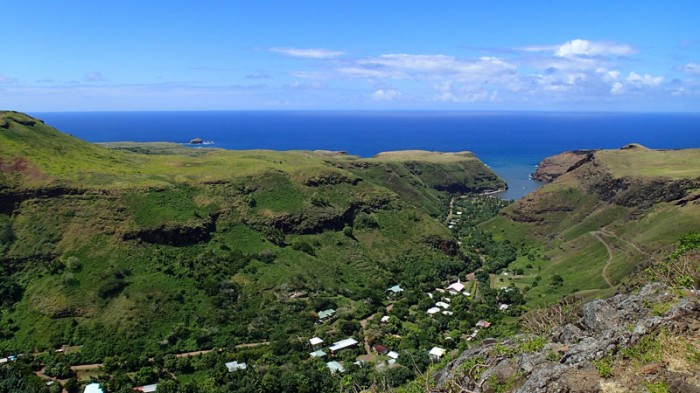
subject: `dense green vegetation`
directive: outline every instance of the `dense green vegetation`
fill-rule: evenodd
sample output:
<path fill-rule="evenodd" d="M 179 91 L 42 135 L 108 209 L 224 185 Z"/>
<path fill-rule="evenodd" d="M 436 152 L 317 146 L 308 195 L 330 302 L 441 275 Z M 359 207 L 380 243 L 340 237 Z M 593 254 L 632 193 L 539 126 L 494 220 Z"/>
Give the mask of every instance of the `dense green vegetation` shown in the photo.
<path fill-rule="evenodd" d="M 465 334 L 477 319 L 491 315 L 498 305 L 497 292 L 484 288 L 477 303 L 457 300 L 453 309 L 459 318 L 429 317 L 425 308 L 427 293 L 479 267 L 481 262 L 465 252 L 438 219 L 444 217 L 451 192 L 478 192 L 502 187 L 504 183 L 470 153 L 446 154 L 422 152 L 394 153 L 367 160 L 330 152 L 294 152 L 191 150 L 168 144 L 142 145 L 118 144 L 112 149 L 75 140 L 23 114 L 3 112 L 0 133 L 0 295 L 0 356 L 39 353 L 44 375 L 57 378 L 100 379 L 112 391 L 130 390 L 134 385 L 178 377 L 174 383 L 186 391 L 194 386 L 236 386 L 270 384 L 266 390 L 319 391 L 321 385 L 332 391 L 341 381 L 330 373 L 323 362 L 310 361 L 307 340 L 318 335 L 329 343 L 348 336 L 385 344 L 402 354 L 398 364 L 380 373 L 370 366 L 356 370 L 352 364 L 357 356 L 368 356 L 368 364 L 385 363 L 386 357 L 372 358 L 362 345 L 339 354 L 354 385 L 382 384 L 397 385 L 414 376 L 413 360 L 427 365 L 427 350 L 436 345 L 454 346 L 444 333 Z M 160 364 L 174 354 L 220 348 L 208 357 Z M 256 367 L 245 372 L 229 373 L 213 366 L 235 358 Z M 102 363 L 102 374 L 92 371 L 71 372 L 70 365 Z M 317 325 L 317 312 L 331 307 L 338 310 L 334 319 Z M 279 367 L 279 381 L 261 380 L 261 371 Z M 388 297 L 386 289 L 398 283 L 406 289 L 399 297 Z M 379 318 L 393 308 L 391 323 L 381 324 Z M 71 349 L 64 354 L 52 352 L 60 348 Z"/>

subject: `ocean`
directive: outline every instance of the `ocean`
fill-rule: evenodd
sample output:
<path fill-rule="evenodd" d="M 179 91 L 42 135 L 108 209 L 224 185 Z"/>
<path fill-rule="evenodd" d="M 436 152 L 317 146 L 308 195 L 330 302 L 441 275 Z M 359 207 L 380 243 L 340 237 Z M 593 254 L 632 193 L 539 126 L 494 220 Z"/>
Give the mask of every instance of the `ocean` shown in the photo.
<path fill-rule="evenodd" d="M 653 149 L 700 148 L 700 114 L 675 114 L 528 112 L 338 111 L 203 111 L 199 112 L 92 112 L 32 113 L 48 124 L 62 131 L 91 142 L 132 141 L 142 142 L 163 141 L 185 143 L 196 136 L 214 142 L 213 147 L 230 149 L 315 150 L 319 149 L 341 151 L 364 157 L 370 157 L 382 151 L 414 149 L 448 152 L 469 150 L 473 152 L 509 184 L 509 190 L 500 196 L 509 199 L 518 199 L 541 185 L 527 177 L 542 159 L 567 150 L 617 148 L 629 143 L 639 143 Z"/>

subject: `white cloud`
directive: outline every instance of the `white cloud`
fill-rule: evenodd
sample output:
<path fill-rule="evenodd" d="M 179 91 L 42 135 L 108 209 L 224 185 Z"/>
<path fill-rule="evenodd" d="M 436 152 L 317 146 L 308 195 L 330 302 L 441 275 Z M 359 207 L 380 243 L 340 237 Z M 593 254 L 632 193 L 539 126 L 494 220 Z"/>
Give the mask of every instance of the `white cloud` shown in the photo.
<path fill-rule="evenodd" d="M 375 91 L 372 95 L 372 99 L 380 101 L 393 101 L 401 97 L 401 92 L 391 89 L 380 89 Z"/>
<path fill-rule="evenodd" d="M 327 79 L 328 75 L 325 73 L 310 71 L 293 71 L 295 72 L 290 72 L 290 75 L 294 77 L 308 79 Z"/>
<path fill-rule="evenodd" d="M 83 81 L 90 82 L 99 82 L 106 81 L 105 77 L 103 76 L 101 72 L 97 71 L 96 71 L 85 74 L 83 77 Z"/>
<path fill-rule="evenodd" d="M 621 94 L 624 90 L 624 85 L 620 82 L 614 82 L 609 92 L 614 95 Z"/>
<path fill-rule="evenodd" d="M 293 90 L 319 90 L 324 88 L 325 87 L 322 83 L 316 82 L 293 82 L 284 86 L 288 89 Z"/>
<path fill-rule="evenodd" d="M 462 59 L 451 56 L 443 55 L 386 54 L 378 56 L 358 59 L 336 70 L 342 75 L 382 82 L 388 80 L 433 81 L 446 80 L 467 83 L 481 83 L 504 84 L 511 82 L 517 70 L 516 66 L 494 57 L 482 57 L 474 59 Z"/>
<path fill-rule="evenodd" d="M 260 80 L 271 79 L 273 78 L 269 73 L 260 71 L 262 72 L 256 72 L 248 74 L 244 77 L 247 79 L 254 80 Z"/>
<path fill-rule="evenodd" d="M 700 64 L 696 63 L 688 63 L 683 67 L 683 71 L 689 74 L 696 75 L 700 75 Z"/>
<path fill-rule="evenodd" d="M 552 52 L 555 56 L 564 58 L 579 57 L 621 56 L 626 56 L 635 53 L 635 50 L 629 45 L 610 42 L 598 42 L 581 39 L 575 39 L 562 44 L 550 46 L 533 46 L 520 49 L 530 52 Z"/>
<path fill-rule="evenodd" d="M 345 54 L 345 52 L 325 49 L 317 48 L 313 48 L 305 49 L 285 47 L 286 48 L 271 48 L 270 51 L 292 57 L 316 59 L 331 59 L 339 57 Z"/>
<path fill-rule="evenodd" d="M 660 76 L 655 77 L 648 74 L 640 75 L 635 72 L 630 72 L 629 76 L 626 79 L 626 81 L 632 84 L 638 85 L 651 86 L 658 86 L 663 82 L 664 78 Z"/>

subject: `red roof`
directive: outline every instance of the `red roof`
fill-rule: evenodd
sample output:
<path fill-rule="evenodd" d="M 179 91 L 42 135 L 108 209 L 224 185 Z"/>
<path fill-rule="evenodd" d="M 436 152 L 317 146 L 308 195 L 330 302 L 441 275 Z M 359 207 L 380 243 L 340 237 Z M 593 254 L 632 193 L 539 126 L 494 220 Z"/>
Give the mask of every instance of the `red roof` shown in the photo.
<path fill-rule="evenodd" d="M 382 354 L 386 353 L 390 350 L 388 348 L 382 345 L 378 344 L 377 344 L 373 346 L 373 348 L 377 353 Z"/>

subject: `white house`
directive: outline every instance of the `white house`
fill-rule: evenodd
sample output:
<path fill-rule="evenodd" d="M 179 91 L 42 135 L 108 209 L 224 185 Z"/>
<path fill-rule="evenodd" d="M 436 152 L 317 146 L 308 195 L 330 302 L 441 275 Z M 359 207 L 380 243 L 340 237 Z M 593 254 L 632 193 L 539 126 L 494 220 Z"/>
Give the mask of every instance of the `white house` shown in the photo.
<path fill-rule="evenodd" d="M 345 372 L 345 370 L 343 366 L 339 363 L 336 361 L 332 361 L 327 363 L 327 367 L 331 370 L 332 373 L 338 372 L 341 373 Z"/>
<path fill-rule="evenodd" d="M 444 302 L 440 301 L 435 304 L 436 307 L 440 307 L 445 309 L 449 308 L 450 305 Z"/>
<path fill-rule="evenodd" d="M 504 311 L 508 309 L 509 307 L 509 305 L 507 304 L 500 304 L 499 309 L 500 311 Z"/>
<path fill-rule="evenodd" d="M 381 323 L 387 323 L 389 321 L 390 317 L 391 316 L 385 315 L 387 316 L 383 316 L 380 320 Z"/>
<path fill-rule="evenodd" d="M 316 358 L 321 358 L 326 356 L 327 355 L 324 351 L 320 350 L 316 350 L 318 351 L 311 352 L 310 355 L 311 357 Z"/>
<path fill-rule="evenodd" d="M 443 356 L 446 350 L 442 348 L 437 347 L 433 347 L 429 352 L 429 354 L 430 358 L 437 361 L 438 360 Z"/>
<path fill-rule="evenodd" d="M 103 391 L 101 388 L 99 383 L 91 383 L 85 386 L 84 393 L 103 393 Z"/>
<path fill-rule="evenodd" d="M 342 340 L 335 343 L 331 346 L 329 348 L 332 353 L 334 353 L 340 350 L 344 349 L 349 348 L 358 344 L 358 341 L 353 338 L 348 338 L 343 340 Z"/>
<path fill-rule="evenodd" d="M 238 370 L 243 370 L 247 369 L 247 366 L 245 362 L 239 363 L 237 361 L 233 361 L 231 362 L 225 363 L 225 365 L 230 373 L 231 372 Z"/>
<path fill-rule="evenodd" d="M 135 391 L 147 393 L 152 393 L 157 391 L 157 384 L 151 384 L 142 386 L 138 387 L 135 387 L 133 390 Z"/>
<path fill-rule="evenodd" d="M 312 347 L 315 347 L 323 343 L 323 339 L 322 339 L 318 337 L 314 337 L 310 339 L 309 342 Z"/>
<path fill-rule="evenodd" d="M 440 312 L 441 311 L 439 307 L 433 307 L 429 309 L 428 308 L 427 312 L 429 315 L 433 315 Z"/>
<path fill-rule="evenodd" d="M 455 295 L 462 292 L 465 288 L 465 287 L 462 283 L 458 281 L 458 282 L 451 284 L 447 289 L 454 295 Z"/>

